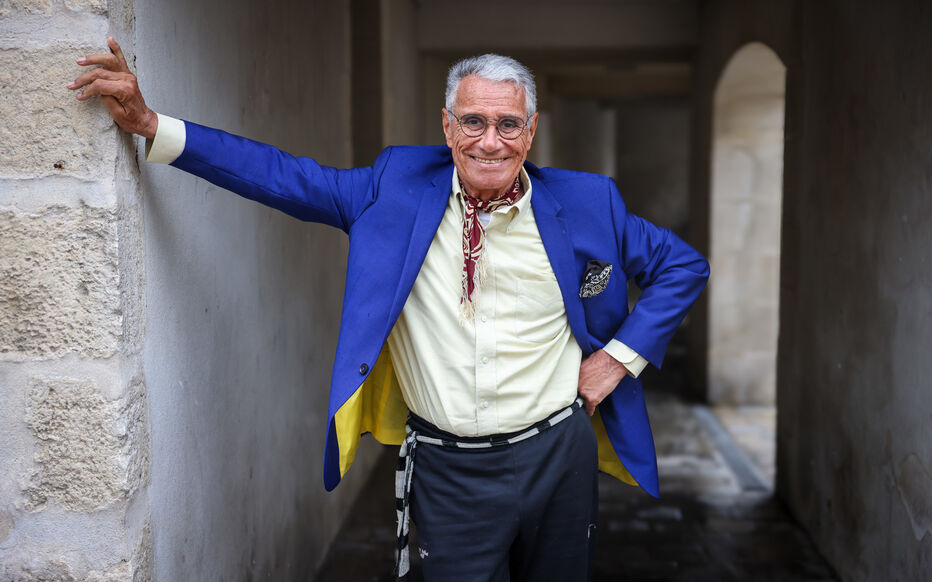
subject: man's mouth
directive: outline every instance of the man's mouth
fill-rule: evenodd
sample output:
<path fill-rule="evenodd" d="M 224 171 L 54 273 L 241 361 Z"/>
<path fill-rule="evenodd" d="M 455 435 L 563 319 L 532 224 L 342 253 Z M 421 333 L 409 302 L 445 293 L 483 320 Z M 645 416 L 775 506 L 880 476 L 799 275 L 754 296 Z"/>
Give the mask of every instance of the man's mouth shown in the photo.
<path fill-rule="evenodd" d="M 505 160 L 505 158 L 482 158 L 474 156 L 471 156 L 473 159 L 482 164 L 486 164 L 490 165 L 499 163 Z"/>

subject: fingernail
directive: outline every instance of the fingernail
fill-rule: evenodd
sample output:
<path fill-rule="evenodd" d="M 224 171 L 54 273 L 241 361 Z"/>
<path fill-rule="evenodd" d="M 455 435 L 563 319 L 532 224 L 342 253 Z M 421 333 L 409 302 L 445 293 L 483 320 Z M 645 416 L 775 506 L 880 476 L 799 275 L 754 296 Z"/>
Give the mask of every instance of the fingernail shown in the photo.
<path fill-rule="evenodd" d="M 75 61 L 79 64 L 83 64 L 86 62 L 86 58 L 84 57 L 80 57 Z"/>

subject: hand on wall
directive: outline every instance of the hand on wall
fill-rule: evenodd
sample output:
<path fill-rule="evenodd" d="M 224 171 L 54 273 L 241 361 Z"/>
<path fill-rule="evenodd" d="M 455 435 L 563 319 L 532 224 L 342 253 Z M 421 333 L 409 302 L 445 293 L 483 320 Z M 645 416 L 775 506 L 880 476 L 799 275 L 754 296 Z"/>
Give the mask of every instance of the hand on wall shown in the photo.
<path fill-rule="evenodd" d="M 117 124 L 124 130 L 150 139 L 154 137 L 158 124 L 157 114 L 147 107 L 138 86 L 136 76 L 130 71 L 120 46 L 112 37 L 108 37 L 108 43 L 111 53 L 90 55 L 77 59 L 78 64 L 84 66 L 101 65 L 83 74 L 66 87 L 72 90 L 78 90 L 77 99 L 83 101 L 99 95 Z"/>

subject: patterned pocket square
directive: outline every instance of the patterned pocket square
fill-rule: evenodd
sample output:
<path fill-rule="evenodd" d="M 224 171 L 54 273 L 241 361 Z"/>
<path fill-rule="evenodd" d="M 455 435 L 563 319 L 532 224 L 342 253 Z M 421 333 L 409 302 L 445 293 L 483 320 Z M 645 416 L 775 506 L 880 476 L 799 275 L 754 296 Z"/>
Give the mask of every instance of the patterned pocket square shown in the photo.
<path fill-rule="evenodd" d="M 608 262 L 593 260 L 587 261 L 587 267 L 579 293 L 579 298 L 587 298 L 596 296 L 603 292 L 608 286 L 612 269 L 612 265 Z"/>

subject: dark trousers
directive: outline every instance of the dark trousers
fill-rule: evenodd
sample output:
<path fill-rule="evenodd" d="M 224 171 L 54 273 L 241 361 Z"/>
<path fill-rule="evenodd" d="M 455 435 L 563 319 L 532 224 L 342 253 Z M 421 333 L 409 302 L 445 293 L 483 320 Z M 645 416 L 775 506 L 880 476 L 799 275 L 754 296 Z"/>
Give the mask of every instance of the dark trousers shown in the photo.
<path fill-rule="evenodd" d="M 512 445 L 483 449 L 451 449 L 430 445 L 418 446 L 411 495 L 412 512 L 426 582 L 582 582 L 589 579 L 597 513 L 597 448 L 595 436 L 585 411 L 581 408 L 569 418 L 538 435 Z M 411 426 L 423 434 L 444 438 L 451 436 L 414 417 Z"/>

